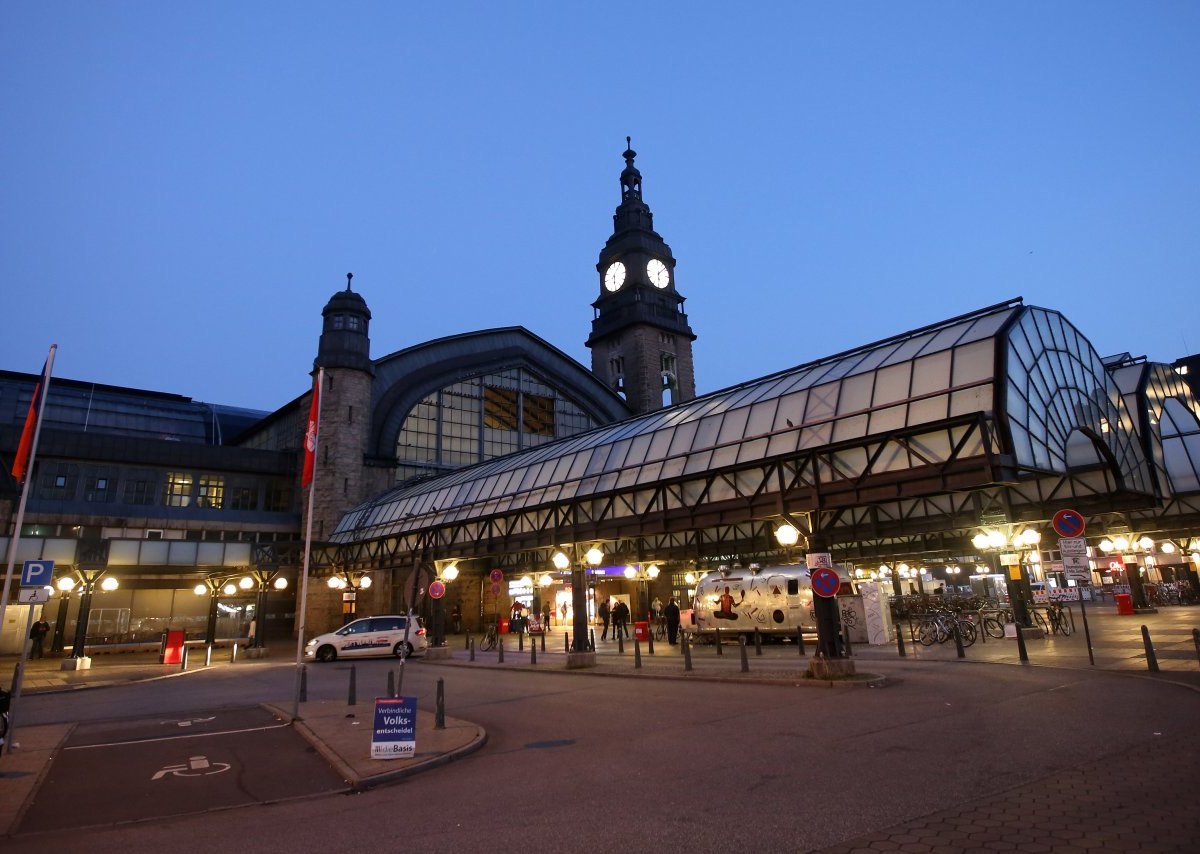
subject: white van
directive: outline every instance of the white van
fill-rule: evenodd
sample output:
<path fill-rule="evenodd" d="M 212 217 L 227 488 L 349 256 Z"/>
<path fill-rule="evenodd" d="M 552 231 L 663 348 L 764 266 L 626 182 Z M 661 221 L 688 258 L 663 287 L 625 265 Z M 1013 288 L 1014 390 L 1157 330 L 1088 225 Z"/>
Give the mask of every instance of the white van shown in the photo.
<path fill-rule="evenodd" d="M 328 662 L 343 656 L 348 657 L 379 655 L 392 655 L 403 658 L 427 650 L 426 630 L 420 625 L 419 618 L 414 618 L 406 636 L 407 617 L 398 615 L 385 615 L 354 620 L 336 631 L 315 637 L 308 642 L 305 648 L 305 658 Z"/>

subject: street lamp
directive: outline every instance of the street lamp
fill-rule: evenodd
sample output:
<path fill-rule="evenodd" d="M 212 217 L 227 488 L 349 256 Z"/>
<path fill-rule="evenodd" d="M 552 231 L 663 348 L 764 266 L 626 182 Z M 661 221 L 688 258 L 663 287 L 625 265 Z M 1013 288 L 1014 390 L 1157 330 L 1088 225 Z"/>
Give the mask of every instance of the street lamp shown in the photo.
<path fill-rule="evenodd" d="M 61 654 L 64 649 L 64 638 L 69 606 L 70 595 L 76 585 L 75 579 L 68 576 L 63 576 L 57 580 L 55 586 L 59 592 L 59 605 L 52 642 L 51 654 Z"/>
<path fill-rule="evenodd" d="M 1022 555 L 1037 551 L 1037 545 L 1040 541 L 1040 532 L 1030 528 L 1015 533 L 1010 537 L 995 529 L 981 531 L 972 538 L 972 544 L 991 561 L 995 561 L 995 572 L 1001 574 L 1000 552 L 1010 544 L 1016 551 L 1016 564 L 1009 566 L 1006 579 L 1006 587 L 1015 622 L 1018 626 L 1027 628 L 1032 625 L 1027 602 L 1028 579 Z M 1037 557 L 1040 563 L 1040 553 Z"/>
<path fill-rule="evenodd" d="M 639 613 L 650 616 L 649 595 L 648 586 L 650 581 L 657 579 L 660 574 L 660 568 L 652 563 L 649 567 L 641 568 L 630 564 L 625 567 L 624 574 L 627 579 L 638 583 L 639 597 Z"/>
<path fill-rule="evenodd" d="M 444 601 L 445 589 L 441 595 L 433 597 L 432 610 L 432 646 L 441 647 L 446 645 L 445 634 L 445 620 Z M 456 562 L 452 561 L 438 571 L 436 580 L 442 583 L 443 587 L 457 578 L 459 574 Z"/>
<path fill-rule="evenodd" d="M 90 614 L 92 596 L 97 585 L 107 592 L 117 589 L 119 583 L 115 577 L 109 576 L 105 577 L 106 569 L 90 569 L 76 568 L 81 590 L 81 598 L 71 658 L 83 658 L 86 644 L 86 637 Z"/>
<path fill-rule="evenodd" d="M 335 570 L 335 573 L 328 578 L 327 585 L 335 591 L 340 590 L 342 594 L 342 602 L 343 624 L 349 623 L 356 617 L 357 591 L 369 589 L 372 583 L 370 575 L 363 573 L 356 573 L 346 570 Z"/>
<path fill-rule="evenodd" d="M 562 550 L 554 552 L 551 559 L 554 566 L 560 571 L 571 570 L 572 584 L 572 650 L 576 655 L 590 651 L 590 640 L 588 634 L 587 581 L 585 563 L 571 560 Z M 585 552 L 584 559 L 586 565 L 595 568 L 604 560 L 604 552 L 594 545 Z"/>

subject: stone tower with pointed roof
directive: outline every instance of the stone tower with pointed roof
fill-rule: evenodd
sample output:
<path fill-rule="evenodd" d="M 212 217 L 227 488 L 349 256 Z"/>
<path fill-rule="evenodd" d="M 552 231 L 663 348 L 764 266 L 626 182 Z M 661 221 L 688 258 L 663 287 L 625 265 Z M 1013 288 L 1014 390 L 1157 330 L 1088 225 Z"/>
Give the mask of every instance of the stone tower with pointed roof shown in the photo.
<path fill-rule="evenodd" d="M 683 309 L 684 297 L 676 290 L 675 260 L 668 245 L 653 228 L 652 214 L 642 197 L 642 176 L 634 164 L 636 153 L 629 146 L 623 154 L 626 164 L 620 176 L 621 201 L 615 211 L 613 232 L 600 253 L 596 268 L 599 275 L 599 295 L 593 304 L 594 314 L 591 333 L 586 343 L 592 352 L 592 372 L 625 398 L 634 413 L 645 413 L 695 398 L 695 387 L 692 342 L 695 338 Z"/>

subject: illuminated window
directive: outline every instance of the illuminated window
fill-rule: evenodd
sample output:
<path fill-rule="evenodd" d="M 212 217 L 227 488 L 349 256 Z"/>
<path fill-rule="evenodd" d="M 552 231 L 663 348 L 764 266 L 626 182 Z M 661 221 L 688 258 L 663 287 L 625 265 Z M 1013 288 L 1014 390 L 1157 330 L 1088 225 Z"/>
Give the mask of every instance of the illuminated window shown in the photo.
<path fill-rule="evenodd" d="M 201 475 L 199 480 L 197 494 L 197 505 L 201 507 L 220 509 L 224 506 L 224 478 L 216 475 Z"/>
<path fill-rule="evenodd" d="M 192 477 L 189 473 L 171 472 L 167 474 L 167 482 L 164 494 L 163 504 L 167 506 L 185 507 L 190 505 L 191 497 Z"/>

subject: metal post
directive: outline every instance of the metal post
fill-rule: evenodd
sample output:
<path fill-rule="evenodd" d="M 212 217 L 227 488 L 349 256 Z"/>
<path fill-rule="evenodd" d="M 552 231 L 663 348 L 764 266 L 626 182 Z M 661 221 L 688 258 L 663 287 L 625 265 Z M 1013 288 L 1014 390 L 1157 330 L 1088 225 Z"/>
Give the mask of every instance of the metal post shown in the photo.
<path fill-rule="evenodd" d="M 1152 644 L 1148 627 L 1143 624 L 1141 629 L 1146 655 L 1148 670 L 1153 673 L 1159 672 L 1159 666 L 1157 660 L 1155 651 Z"/>
<path fill-rule="evenodd" d="M 623 636 L 618 630 L 617 636 L 618 640 L 618 652 L 623 655 L 624 651 Z"/>
<path fill-rule="evenodd" d="M 444 680 L 440 677 L 437 681 L 436 694 L 435 729 L 445 729 L 445 709 L 444 686 Z"/>
<path fill-rule="evenodd" d="M 654 655 L 654 648 L 653 641 L 654 629 L 653 620 L 647 624 L 649 629 L 647 636 L 648 654 Z"/>
<path fill-rule="evenodd" d="M 1029 659 L 1023 632 L 1023 627 L 1019 623 L 1015 623 L 1016 637 L 1018 643 L 1019 659 L 1022 663 L 1028 663 Z"/>
<path fill-rule="evenodd" d="M 953 629 L 957 658 L 965 658 L 965 650 L 962 641 L 960 627 L 957 618 L 953 618 Z"/>
<path fill-rule="evenodd" d="M 565 652 L 569 654 L 570 652 L 570 633 L 564 633 Z"/>
<path fill-rule="evenodd" d="M 1080 595 L 1080 602 L 1081 616 L 1083 624 L 1090 662 L 1093 666 L 1095 665 L 1094 654 L 1089 625 L 1086 613 L 1086 608 L 1084 602 L 1083 592 L 1081 590 Z"/>
<path fill-rule="evenodd" d="M 596 650 L 596 646 L 594 634 L 594 628 L 589 631 L 589 641 L 590 645 L 588 648 L 589 650 L 594 652 Z"/>
<path fill-rule="evenodd" d="M 681 640 L 685 667 L 683 668 L 689 672 L 693 669 L 690 646 L 687 633 L 684 633 Z"/>
<path fill-rule="evenodd" d="M 715 637 L 716 653 L 718 656 L 723 655 L 722 647 L 721 642 L 721 636 L 720 629 L 718 626 L 715 630 Z"/>
<path fill-rule="evenodd" d="M 634 665 L 635 669 L 640 669 L 642 665 L 640 646 L 640 640 L 635 637 L 634 640 Z"/>
<path fill-rule="evenodd" d="M 498 662 L 503 664 L 504 660 L 504 641 L 502 637 L 498 641 Z"/>
<path fill-rule="evenodd" d="M 203 666 L 207 667 L 211 666 L 211 663 L 213 647 L 211 643 L 206 646 L 205 665 Z"/>
<path fill-rule="evenodd" d="M 749 667 L 747 653 L 747 647 L 746 640 L 744 635 L 739 635 L 738 639 L 739 643 L 741 663 L 741 672 L 745 673 L 749 671 Z"/>
<path fill-rule="evenodd" d="M 235 642 L 232 646 L 231 650 L 230 663 L 236 663 L 237 657 L 238 657 L 239 647 L 238 643 Z"/>
<path fill-rule="evenodd" d="M 517 634 L 518 638 L 518 651 L 520 652 L 524 650 L 523 644 L 524 632 L 519 630 Z"/>
<path fill-rule="evenodd" d="M 473 638 L 469 638 L 468 641 L 469 657 L 469 661 L 475 661 L 475 644 Z"/>
<path fill-rule="evenodd" d="M 584 567 L 577 562 L 572 567 L 572 598 L 573 616 L 572 633 L 576 652 L 581 653 L 590 649 L 594 649 L 594 643 L 589 647 L 589 639 L 587 611 L 587 582 Z"/>
<path fill-rule="evenodd" d="M 65 628 L 67 620 L 69 605 L 69 592 L 62 592 L 59 598 L 59 607 L 56 619 L 54 632 L 52 640 L 51 651 L 52 654 L 63 654 L 65 643 Z"/>
<path fill-rule="evenodd" d="M 545 642 L 546 635 L 548 632 L 548 626 L 543 628 L 543 630 L 540 636 L 541 652 L 545 653 L 546 649 Z"/>
<path fill-rule="evenodd" d="M 535 640 L 531 639 L 530 652 L 530 662 L 533 666 L 537 664 L 537 645 Z"/>
<path fill-rule="evenodd" d="M 83 658 L 85 653 L 86 635 L 90 614 L 90 608 L 92 597 L 92 589 L 94 582 L 85 580 L 83 584 L 83 588 L 78 615 L 73 648 L 71 658 Z"/>
<path fill-rule="evenodd" d="M 189 649 L 185 643 L 182 649 L 180 671 L 186 671 L 188 666 L 188 655 Z"/>
<path fill-rule="evenodd" d="M 899 657 L 905 657 L 907 655 L 903 637 L 904 633 L 898 621 L 895 625 Z"/>

